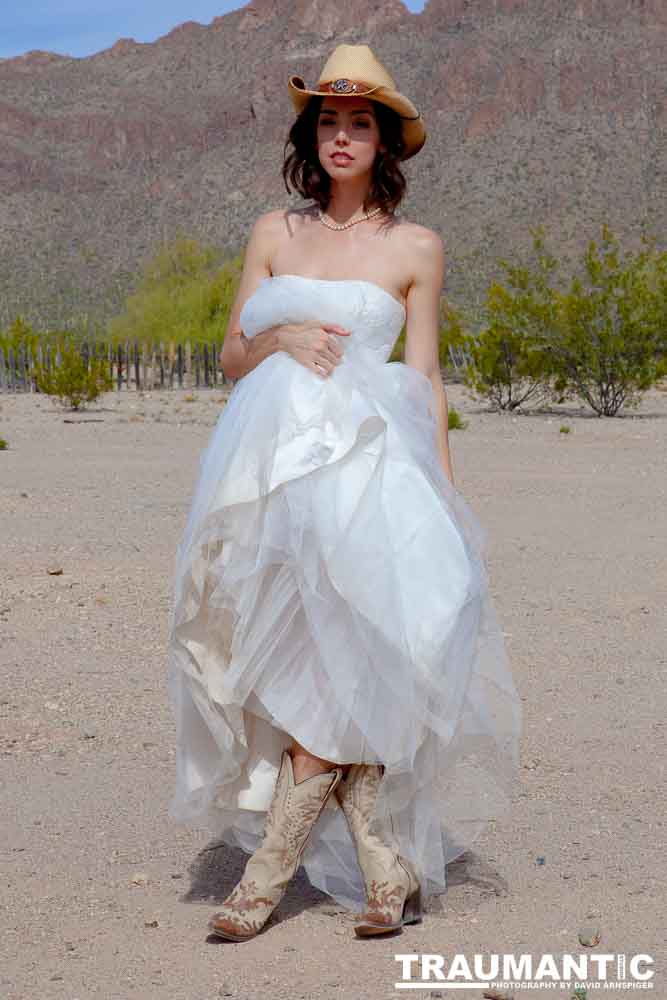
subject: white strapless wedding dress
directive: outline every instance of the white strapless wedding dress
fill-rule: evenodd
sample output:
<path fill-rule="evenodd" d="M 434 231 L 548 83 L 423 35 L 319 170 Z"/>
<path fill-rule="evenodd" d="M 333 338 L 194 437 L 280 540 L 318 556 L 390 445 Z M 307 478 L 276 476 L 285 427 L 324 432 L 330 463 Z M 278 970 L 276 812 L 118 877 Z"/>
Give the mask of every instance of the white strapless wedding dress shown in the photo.
<path fill-rule="evenodd" d="M 201 456 L 199 477 L 177 554 L 169 644 L 170 692 L 177 725 L 177 777 L 170 812 L 176 820 L 207 826 L 221 841 L 252 853 L 259 845 L 283 750 L 294 737 L 312 753 L 335 762 L 372 762 L 386 765 L 377 804 L 377 829 L 398 838 L 401 853 L 419 865 L 426 894 L 445 889 L 445 863 L 463 853 L 487 823 L 507 809 L 517 773 L 521 710 L 489 592 L 484 557 L 485 534 L 461 494 L 452 485 L 440 465 L 432 385 L 426 376 L 402 362 L 386 363 L 405 321 L 405 308 L 387 291 L 368 280 L 327 280 L 283 274 L 264 279 L 242 308 L 239 324 L 248 338 L 277 323 L 314 319 L 342 324 L 352 335 L 339 338 L 345 357 L 330 376 L 318 376 L 284 352 L 275 352 L 237 382 Z M 364 885 L 344 815 L 332 796 L 316 823 L 301 859 L 311 882 L 345 906 L 356 910 L 365 904 Z"/>

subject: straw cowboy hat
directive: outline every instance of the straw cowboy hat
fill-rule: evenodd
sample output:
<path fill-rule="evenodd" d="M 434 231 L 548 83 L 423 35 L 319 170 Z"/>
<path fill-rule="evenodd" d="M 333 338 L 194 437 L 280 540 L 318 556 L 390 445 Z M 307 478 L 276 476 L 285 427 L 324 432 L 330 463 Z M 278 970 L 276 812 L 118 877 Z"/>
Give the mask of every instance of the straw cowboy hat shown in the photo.
<path fill-rule="evenodd" d="M 407 159 L 416 154 L 426 142 L 426 131 L 422 117 L 410 100 L 399 92 L 393 79 L 367 45 L 339 44 L 326 61 L 314 90 L 308 90 L 302 77 L 295 75 L 289 76 L 288 87 L 294 108 L 300 113 L 306 106 L 312 96 L 344 95 L 363 96 L 383 104 L 397 112 L 402 119 L 402 134 L 406 149 L 402 158 Z"/>

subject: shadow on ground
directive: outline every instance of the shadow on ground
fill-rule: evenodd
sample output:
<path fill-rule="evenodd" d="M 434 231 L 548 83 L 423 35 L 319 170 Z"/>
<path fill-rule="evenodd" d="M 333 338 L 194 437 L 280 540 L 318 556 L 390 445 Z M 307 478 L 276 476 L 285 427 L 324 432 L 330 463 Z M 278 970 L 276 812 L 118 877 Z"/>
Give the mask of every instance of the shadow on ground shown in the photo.
<path fill-rule="evenodd" d="M 188 903 L 208 902 L 213 907 L 221 905 L 240 880 L 249 856 L 239 848 L 214 842 L 200 851 L 189 867 L 190 887 L 181 897 L 181 902 Z M 467 851 L 448 865 L 446 873 L 448 889 L 453 892 L 462 889 L 468 894 L 480 897 L 505 896 L 509 891 L 506 881 L 488 861 L 471 851 Z M 331 897 L 312 885 L 304 868 L 300 866 L 288 885 L 284 895 L 270 918 L 269 925 L 294 917 L 307 910 L 318 910 L 329 915 L 346 915 L 352 920 L 355 914 L 341 906 Z M 424 913 L 435 916 L 446 914 L 450 909 L 447 891 L 430 895 L 424 902 Z"/>
<path fill-rule="evenodd" d="M 249 856 L 239 848 L 214 843 L 201 850 L 188 869 L 191 881 L 189 890 L 180 898 L 185 903 L 209 902 L 214 906 L 221 904 L 240 880 Z M 311 884 L 304 868 L 300 866 L 288 885 L 284 895 L 271 917 L 271 922 L 289 919 L 318 905 L 339 907 L 332 899 Z M 340 908 L 341 913 L 348 912 Z"/>

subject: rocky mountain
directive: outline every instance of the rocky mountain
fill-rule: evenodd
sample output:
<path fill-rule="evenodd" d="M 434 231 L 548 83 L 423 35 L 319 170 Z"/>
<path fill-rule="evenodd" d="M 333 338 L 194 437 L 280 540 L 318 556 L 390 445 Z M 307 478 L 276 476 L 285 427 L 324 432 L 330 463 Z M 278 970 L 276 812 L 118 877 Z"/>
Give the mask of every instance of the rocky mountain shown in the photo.
<path fill-rule="evenodd" d="M 423 111 L 430 135 L 422 152 L 405 165 L 410 190 L 402 214 L 439 230 L 449 250 L 448 290 L 453 298 L 474 296 L 497 256 L 529 244 L 528 226 L 541 221 L 566 255 L 597 235 L 603 218 L 631 243 L 645 224 L 664 236 L 667 220 L 667 6 L 663 0 L 430 0 L 418 15 L 396 0 L 255 0 L 243 8 L 217 18 L 208 27 L 189 21 L 150 45 L 123 38 L 109 49 L 82 60 L 36 51 L 0 63 L 0 324 L 20 312 L 39 322 L 62 322 L 82 313 L 104 317 L 117 309 L 139 266 L 161 241 L 181 231 L 236 251 L 244 243 L 256 213 L 291 202 L 280 177 L 284 141 L 293 116 L 285 81 L 295 71 L 312 84 L 332 48 L 341 41 L 370 43 L 402 88 Z"/>

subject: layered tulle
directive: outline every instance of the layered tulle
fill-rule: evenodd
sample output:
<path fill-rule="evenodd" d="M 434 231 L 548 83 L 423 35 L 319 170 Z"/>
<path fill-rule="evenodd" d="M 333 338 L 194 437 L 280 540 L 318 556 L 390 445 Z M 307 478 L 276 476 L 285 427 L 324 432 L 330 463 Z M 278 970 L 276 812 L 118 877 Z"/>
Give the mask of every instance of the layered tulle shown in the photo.
<path fill-rule="evenodd" d="M 241 314 L 248 337 L 276 322 L 318 317 L 350 327 L 344 361 L 330 378 L 319 377 L 283 352 L 273 354 L 237 383 L 202 456 L 199 477 L 177 555 L 169 648 L 171 694 L 177 723 L 177 784 L 170 811 L 176 819 L 206 825 L 224 842 L 253 851 L 259 843 L 282 752 L 293 737 L 317 756 L 343 763 L 359 761 L 385 764 L 374 825 L 419 866 L 427 894 L 445 888 L 445 864 L 469 846 L 488 822 L 508 808 L 517 768 L 520 709 L 488 587 L 482 527 L 440 466 L 430 380 L 406 364 L 386 362 L 403 322 L 402 307 L 379 287 L 365 282 L 326 282 L 286 275 L 262 284 Z M 312 882 L 347 907 L 364 905 L 364 887 L 344 815 L 331 799 L 312 833 L 302 860 Z"/>

